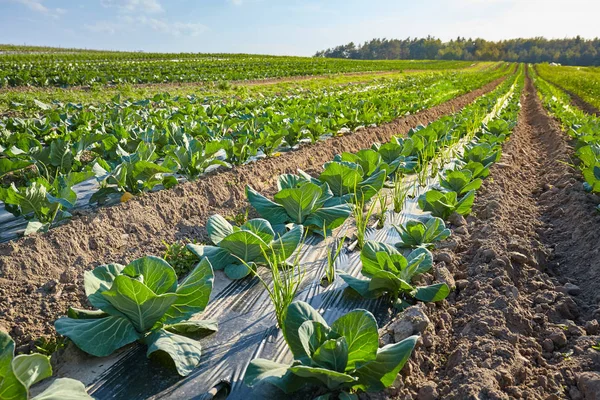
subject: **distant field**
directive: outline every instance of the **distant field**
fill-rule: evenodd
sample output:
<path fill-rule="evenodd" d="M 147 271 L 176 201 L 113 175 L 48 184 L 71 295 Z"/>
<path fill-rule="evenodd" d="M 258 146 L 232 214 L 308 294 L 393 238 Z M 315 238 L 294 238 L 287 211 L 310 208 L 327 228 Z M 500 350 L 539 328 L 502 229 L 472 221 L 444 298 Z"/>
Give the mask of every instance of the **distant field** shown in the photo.
<path fill-rule="evenodd" d="M 458 69 L 470 66 L 472 62 L 425 60 L 415 61 L 407 60 L 371 61 L 238 54 L 143 53 L 71 51 L 53 52 L 46 49 L 22 51 L 0 47 L 0 66 L 0 87 L 29 86 L 60 86 L 65 87 L 97 84 L 199 82 L 257 80 L 273 78 L 381 71 Z"/>

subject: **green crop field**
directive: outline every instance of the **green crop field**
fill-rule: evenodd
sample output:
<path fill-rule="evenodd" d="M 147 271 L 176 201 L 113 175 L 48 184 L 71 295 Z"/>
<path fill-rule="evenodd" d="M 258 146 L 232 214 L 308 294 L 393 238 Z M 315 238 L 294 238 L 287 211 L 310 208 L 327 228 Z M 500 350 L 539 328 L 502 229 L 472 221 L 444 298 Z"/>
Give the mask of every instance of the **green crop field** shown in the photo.
<path fill-rule="evenodd" d="M 353 43 L 310 57 L 228 54 L 120 52 L 0 44 L 0 400 L 55 399 L 313 399 L 318 400 L 478 398 L 595 399 L 598 381 L 600 260 L 597 253 L 600 236 L 600 71 L 598 67 L 506 62 L 489 46 L 461 38 L 444 44 L 432 38 L 400 42 L 412 53 L 439 42 L 435 60 L 361 60 L 370 49 L 372 58 L 385 58 L 384 48 L 400 41 L 374 41 L 356 48 Z M 59 8 L 26 2 L 58 20 Z M 457 60 L 442 59 L 449 49 L 470 49 Z M 564 43 L 537 39 L 540 49 Z M 134 20 L 161 27 L 159 18 Z M 322 56 L 340 52 L 340 59 Z"/>

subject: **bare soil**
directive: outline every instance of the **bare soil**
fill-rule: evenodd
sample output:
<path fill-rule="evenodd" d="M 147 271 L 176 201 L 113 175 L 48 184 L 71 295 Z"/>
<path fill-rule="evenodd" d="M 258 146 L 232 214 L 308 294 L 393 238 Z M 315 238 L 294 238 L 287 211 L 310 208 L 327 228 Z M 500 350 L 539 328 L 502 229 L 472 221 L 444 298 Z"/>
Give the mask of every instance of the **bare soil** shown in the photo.
<path fill-rule="evenodd" d="M 86 302 L 81 283 L 83 272 L 99 265 L 114 262 L 125 263 L 145 255 L 163 255 L 165 243 L 187 238 L 202 241 L 208 238 L 204 227 L 208 217 L 215 213 L 232 216 L 245 210 L 247 206 L 244 189 L 248 183 L 260 192 L 272 195 L 276 190 L 276 178 L 283 173 L 295 172 L 297 168 L 308 170 L 331 160 L 335 154 L 345 151 L 357 151 L 374 143 L 388 141 L 392 135 L 403 134 L 418 124 L 425 124 L 462 108 L 498 85 L 502 78 L 481 88 L 438 106 L 375 128 L 367 128 L 351 134 L 304 147 L 278 157 L 261 160 L 255 163 L 211 174 L 197 181 L 179 185 L 172 189 L 143 195 L 127 202 L 83 215 L 76 215 L 70 223 L 56 228 L 45 234 L 21 239 L 0 245 L 0 329 L 7 329 L 24 351 L 37 337 L 55 337 L 53 321 L 66 312 L 68 306 L 85 307 Z"/>
<path fill-rule="evenodd" d="M 420 346 L 402 372 L 405 378 L 395 390 L 388 391 L 387 396 L 402 399 L 600 399 L 600 352 L 590 347 L 599 342 L 600 294 L 600 216 L 593 209 L 600 199 L 583 191 L 580 173 L 566 164 L 572 151 L 557 122 L 547 115 L 529 78 L 521 100 L 522 108 L 516 128 L 505 148 L 501 162 L 495 165 L 477 197 L 473 216 L 467 218 L 465 226 L 453 227 L 454 234 L 436 250 L 436 260 L 452 272 L 457 288 L 442 304 L 422 306 L 430 321 L 422 337 Z"/>

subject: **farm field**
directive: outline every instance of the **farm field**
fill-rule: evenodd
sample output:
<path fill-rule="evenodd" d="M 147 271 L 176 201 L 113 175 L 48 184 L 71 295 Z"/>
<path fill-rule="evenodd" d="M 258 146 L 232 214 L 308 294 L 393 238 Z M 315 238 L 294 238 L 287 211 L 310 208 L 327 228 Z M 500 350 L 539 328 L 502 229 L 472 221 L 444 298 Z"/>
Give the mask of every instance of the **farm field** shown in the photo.
<path fill-rule="evenodd" d="M 408 60 L 377 62 L 359 62 L 348 60 L 318 59 L 314 58 L 219 54 L 204 54 L 200 55 L 186 54 L 104 52 L 45 53 L 11 52 L 7 51 L 0 60 L 0 87 L 27 86 L 68 86 L 102 84 L 137 83 L 169 83 L 256 80 L 260 79 L 345 73 L 384 71 L 463 68 L 473 64 L 465 61 L 446 61 Z"/>
<path fill-rule="evenodd" d="M 163 399 L 360 399 L 595 399 L 600 381 L 600 229 L 600 158 L 599 75 L 595 69 L 519 63 L 414 60 L 370 61 L 222 54 L 122 53 L 0 45 L 0 346 L 0 399 Z"/>

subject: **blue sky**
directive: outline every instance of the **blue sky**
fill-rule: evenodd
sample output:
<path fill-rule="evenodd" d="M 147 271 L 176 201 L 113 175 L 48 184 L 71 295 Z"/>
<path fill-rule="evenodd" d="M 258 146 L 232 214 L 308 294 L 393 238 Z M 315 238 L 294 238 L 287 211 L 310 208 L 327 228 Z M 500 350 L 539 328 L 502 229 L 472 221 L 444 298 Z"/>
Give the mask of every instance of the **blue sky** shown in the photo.
<path fill-rule="evenodd" d="M 331 0 L 327 1 L 271 0 L 6 0 L 0 0 L 0 43 L 43 45 L 85 48 L 174 52 L 238 52 L 271 54 L 312 55 L 318 50 L 352 41 L 360 43 L 375 37 L 400 38 L 431 35 L 447 40 L 456 36 L 481 37 L 494 40 L 518 37 L 542 36 L 556 38 L 579 35 L 590 38 L 600 36 L 600 24 L 596 21 L 600 12 L 600 2 L 596 0 L 369 0 Z"/>

